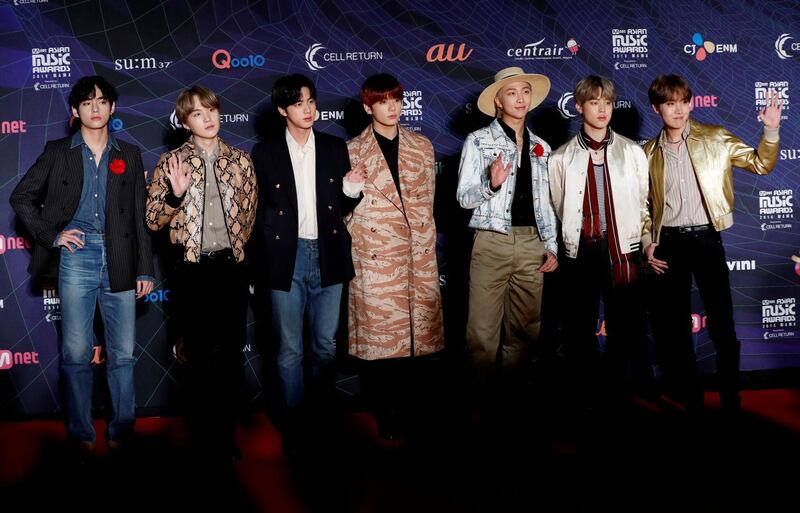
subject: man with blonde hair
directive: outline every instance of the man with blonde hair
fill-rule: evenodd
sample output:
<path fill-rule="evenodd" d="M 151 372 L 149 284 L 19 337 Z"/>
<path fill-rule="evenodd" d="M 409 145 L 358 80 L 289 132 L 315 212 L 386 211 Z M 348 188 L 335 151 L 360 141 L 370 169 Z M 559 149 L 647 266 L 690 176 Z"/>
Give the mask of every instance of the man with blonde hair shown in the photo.
<path fill-rule="evenodd" d="M 588 406 L 592 406 L 593 395 L 604 389 L 615 393 L 602 399 L 617 399 L 628 356 L 635 365 L 631 369 L 646 373 L 647 351 L 645 316 L 637 282 L 637 264 L 641 250 L 642 232 L 647 216 L 648 170 L 644 153 L 638 144 L 616 133 L 610 127 L 616 91 L 614 85 L 609 79 L 591 75 L 576 83 L 574 94 L 575 107 L 584 119 L 579 133 L 555 151 L 549 161 L 550 191 L 556 214 L 562 223 L 563 250 L 560 259 L 565 303 L 560 311 L 569 312 L 562 321 L 562 332 L 568 359 L 576 372 L 576 382 L 582 384 L 579 391 Z M 606 344 L 602 358 L 597 338 L 599 307 L 601 297 L 604 305 Z M 605 380 L 598 380 L 602 364 L 605 369 Z"/>

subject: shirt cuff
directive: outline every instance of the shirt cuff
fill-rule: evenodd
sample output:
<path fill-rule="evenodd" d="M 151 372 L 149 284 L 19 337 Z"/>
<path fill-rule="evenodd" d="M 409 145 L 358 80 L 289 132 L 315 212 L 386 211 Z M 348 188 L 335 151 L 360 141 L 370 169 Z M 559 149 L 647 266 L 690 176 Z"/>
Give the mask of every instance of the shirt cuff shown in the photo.
<path fill-rule="evenodd" d="M 144 281 L 155 282 L 155 278 L 151 276 L 147 275 L 141 275 L 136 277 L 136 281 Z"/>
<path fill-rule="evenodd" d="M 764 137 L 768 142 L 773 143 L 779 142 L 779 133 L 780 127 L 771 128 L 764 126 Z"/>
<path fill-rule="evenodd" d="M 365 182 L 351 182 L 345 179 L 343 181 L 343 185 L 342 189 L 344 194 L 349 197 L 354 199 L 359 197 L 364 188 Z"/>

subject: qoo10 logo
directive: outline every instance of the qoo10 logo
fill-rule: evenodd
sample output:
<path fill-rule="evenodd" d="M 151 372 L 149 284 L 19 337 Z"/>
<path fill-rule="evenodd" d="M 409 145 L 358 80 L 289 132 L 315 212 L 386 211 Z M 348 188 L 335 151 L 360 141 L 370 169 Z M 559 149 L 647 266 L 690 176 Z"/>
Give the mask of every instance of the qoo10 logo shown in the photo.
<path fill-rule="evenodd" d="M 155 303 L 169 301 L 169 297 L 170 291 L 169 289 L 165 290 L 157 290 L 152 292 L 144 297 L 143 302 L 147 303 L 148 302 Z"/>
<path fill-rule="evenodd" d="M 263 67 L 266 62 L 264 55 L 256 55 L 252 54 L 247 56 L 237 57 L 231 55 L 231 53 L 224 49 L 218 49 L 211 55 L 211 61 L 215 68 L 220 69 L 242 68 Z"/>

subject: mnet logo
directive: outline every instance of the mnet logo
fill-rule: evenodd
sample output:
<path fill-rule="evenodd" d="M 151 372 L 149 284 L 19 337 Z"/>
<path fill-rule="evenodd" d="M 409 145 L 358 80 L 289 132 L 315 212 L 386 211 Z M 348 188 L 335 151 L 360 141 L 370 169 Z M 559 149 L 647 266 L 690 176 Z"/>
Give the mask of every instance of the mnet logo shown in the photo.
<path fill-rule="evenodd" d="M 550 45 L 542 45 L 546 38 L 543 38 L 536 42 L 530 43 L 518 48 L 512 48 L 507 50 L 507 56 L 512 57 L 516 60 L 546 60 L 555 59 L 570 60 L 578 52 L 580 47 L 574 38 L 570 38 L 565 45 L 554 44 Z"/>
<path fill-rule="evenodd" d="M 0 255 L 4 254 L 5 252 L 10 250 L 29 249 L 32 247 L 30 243 L 22 237 L 19 236 L 15 237 L 7 237 L 4 235 L 0 234 Z"/>
<path fill-rule="evenodd" d="M 683 49 L 684 53 L 693 55 L 697 61 L 704 61 L 709 54 L 718 53 L 737 53 L 738 49 L 737 44 L 724 43 L 722 44 L 717 44 L 711 41 L 704 40 L 703 36 L 699 32 L 692 35 L 692 44 L 685 45 Z"/>
<path fill-rule="evenodd" d="M 713 108 L 718 107 L 718 97 L 713 95 L 695 95 L 692 99 L 692 103 L 694 108 Z"/>
<path fill-rule="evenodd" d="M 38 353 L 34 351 L 16 352 L 12 352 L 8 350 L 0 350 L 0 370 L 7 370 L 11 368 L 15 365 L 22 365 L 39 364 L 39 357 Z"/>
<path fill-rule="evenodd" d="M 0 122 L 0 133 L 5 134 L 12 134 L 25 133 L 27 132 L 26 125 L 26 121 L 22 120 L 14 120 L 12 121 L 4 121 Z"/>
<path fill-rule="evenodd" d="M 756 260 L 737 260 L 735 261 L 726 261 L 727 266 L 730 271 L 739 271 L 756 270 Z"/>
<path fill-rule="evenodd" d="M 783 33 L 775 40 L 775 50 L 780 59 L 790 59 L 800 55 L 800 42 L 789 42 L 795 38 L 793 38 L 787 33 Z"/>
<path fill-rule="evenodd" d="M 266 60 L 264 56 L 259 54 L 252 54 L 240 57 L 233 57 L 231 53 L 224 49 L 218 49 L 211 55 L 211 62 L 215 68 L 226 70 L 230 69 L 262 67 L 266 65 Z"/>
<path fill-rule="evenodd" d="M 151 57 L 141 57 L 139 58 L 123 58 L 114 60 L 114 69 L 118 71 L 123 70 L 143 70 L 164 69 L 169 67 L 172 63 L 172 61 L 159 61 Z"/>
<path fill-rule="evenodd" d="M 426 56 L 427 62 L 465 62 L 472 54 L 474 49 L 467 48 L 465 42 L 457 46 L 453 43 L 448 44 L 442 43 L 429 47 Z"/>
<path fill-rule="evenodd" d="M 794 327 L 796 322 L 796 298 L 782 298 L 780 299 L 770 299 L 762 300 L 762 328 L 777 328 Z"/>
<path fill-rule="evenodd" d="M 694 334 L 698 333 L 707 327 L 707 316 L 698 314 L 694 312 L 691 316 L 692 332 Z"/>

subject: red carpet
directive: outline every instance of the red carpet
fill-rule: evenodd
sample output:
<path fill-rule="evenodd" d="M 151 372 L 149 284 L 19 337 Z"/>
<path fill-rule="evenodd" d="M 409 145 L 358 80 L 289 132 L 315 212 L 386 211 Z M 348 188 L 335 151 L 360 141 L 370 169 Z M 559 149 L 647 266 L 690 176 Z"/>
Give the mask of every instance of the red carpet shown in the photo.
<path fill-rule="evenodd" d="M 719 428 L 729 425 L 717 412 L 716 394 L 706 394 L 709 419 L 700 427 L 671 419 L 652 404 L 641 402 L 637 411 L 624 419 L 604 419 L 588 426 L 554 420 L 545 428 L 535 411 L 528 417 L 530 429 L 504 458 L 519 456 L 531 468 L 519 482 L 501 480 L 500 489 L 511 497 L 484 496 L 469 483 L 477 477 L 510 470 L 506 467 L 486 467 L 498 454 L 480 455 L 482 445 L 461 434 L 433 433 L 431 439 L 411 447 L 405 442 L 381 440 L 373 417 L 365 413 L 349 413 L 338 431 L 332 428 L 333 442 L 326 442 L 327 450 L 306 454 L 297 463 L 284 455 L 279 433 L 265 415 L 259 414 L 239 427 L 237 438 L 245 458 L 232 466 L 229 475 L 218 480 L 195 476 L 184 451 L 185 425 L 180 417 L 138 419 L 136 432 L 143 449 L 125 473 L 137 495 L 131 505 L 158 510 L 180 511 L 185 496 L 196 496 L 201 507 L 208 491 L 211 502 L 230 503 L 229 511 L 279 512 L 334 511 L 526 511 L 530 510 L 562 511 L 733 511 L 743 504 L 718 498 L 715 485 L 740 483 L 755 487 L 746 498 L 767 501 L 789 491 L 780 484 L 796 483 L 797 472 L 781 470 L 786 464 L 795 469 L 800 446 L 800 390 L 794 389 L 748 391 L 743 394 L 743 419 L 733 446 L 718 438 Z M 0 490 L 4 499 L 2 511 L 39 511 L 42 505 L 68 504 L 47 494 L 61 494 L 68 486 L 60 482 L 65 468 L 55 461 L 63 456 L 64 432 L 60 421 L 30 421 L 26 422 L 0 422 Z M 604 487 L 594 490 L 587 474 L 622 463 L 644 466 L 623 473 L 629 483 L 614 495 Z M 698 496 L 675 489 L 668 499 L 660 495 L 674 467 L 686 471 L 688 480 L 696 474 L 706 480 Z M 89 472 L 98 482 L 111 483 L 116 470 L 102 440 L 97 441 L 97 461 Z M 715 463 L 733 448 L 740 468 L 725 476 L 726 462 Z M 781 472 L 782 477 L 765 489 L 766 481 L 748 476 L 749 472 L 772 474 Z M 494 486 L 493 478 L 478 477 L 477 482 Z M 508 440 L 498 440 L 497 450 L 502 452 Z M 220 483 L 219 493 L 204 489 Z M 103 423 L 96 422 L 97 433 L 103 433 Z M 706 471 L 698 472 L 697 465 L 710 465 Z M 165 491 L 173 495 L 165 502 L 161 497 Z M 656 487 L 647 491 L 644 485 L 652 481 Z M 625 507 L 610 508 L 621 499 Z M 511 441 L 520 431 L 508 432 Z M 527 443 L 526 437 L 544 443 Z M 638 475 L 653 473 L 650 479 Z M 566 494 L 555 493 L 562 486 Z"/>

